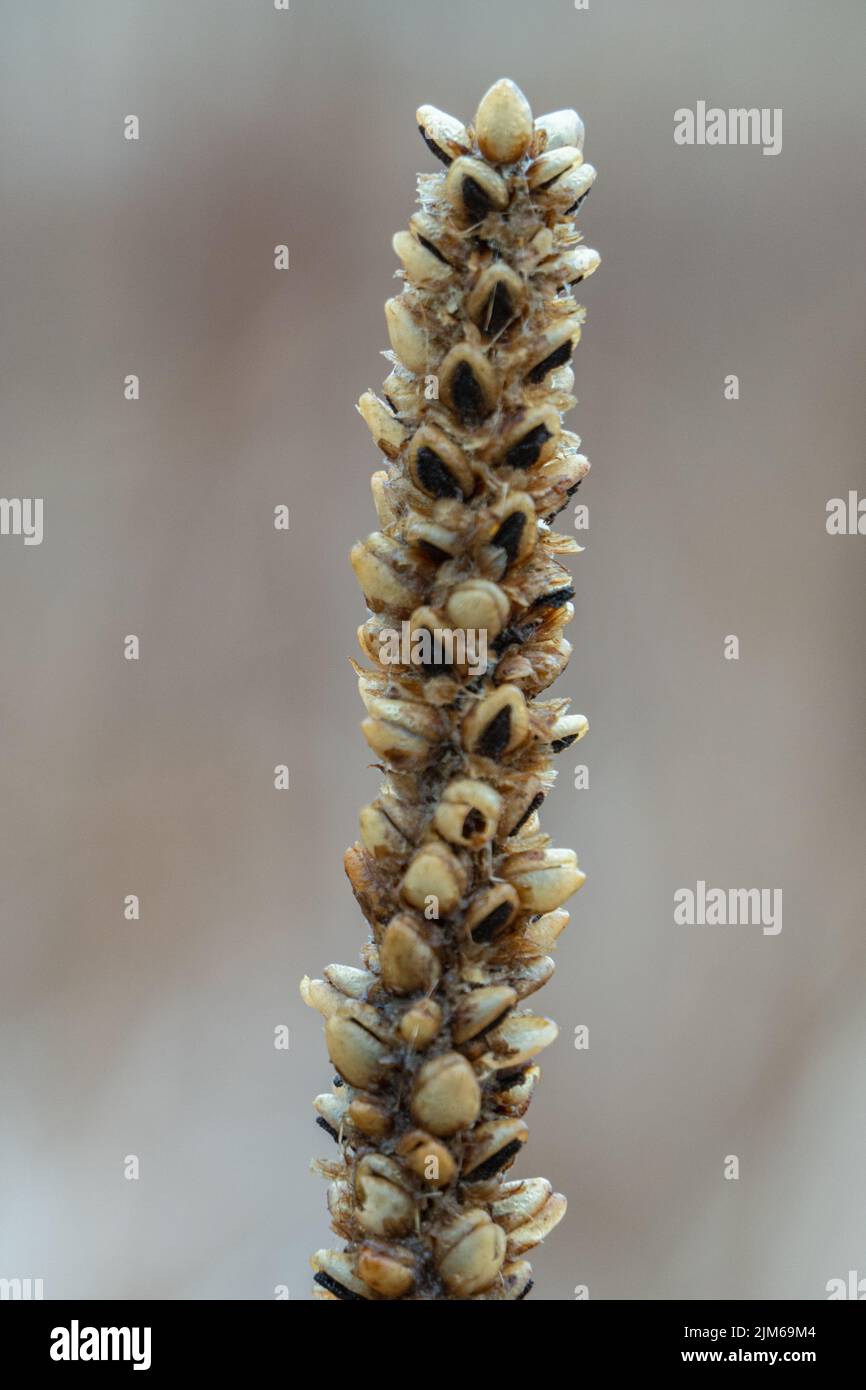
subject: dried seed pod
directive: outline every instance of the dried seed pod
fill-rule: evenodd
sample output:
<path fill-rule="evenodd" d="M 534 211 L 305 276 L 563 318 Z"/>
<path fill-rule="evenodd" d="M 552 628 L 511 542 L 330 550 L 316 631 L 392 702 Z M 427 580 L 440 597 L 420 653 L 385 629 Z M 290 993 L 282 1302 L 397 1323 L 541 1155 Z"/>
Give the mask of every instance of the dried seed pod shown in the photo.
<path fill-rule="evenodd" d="M 368 1234 L 390 1237 L 403 1235 L 413 1227 L 415 1206 L 411 1194 L 404 1185 L 402 1171 L 398 1163 L 379 1153 L 370 1153 L 361 1158 L 355 1169 L 354 1187 L 356 1200 L 356 1215 L 359 1223 Z"/>
<path fill-rule="evenodd" d="M 526 174 L 528 186 L 536 192 L 547 190 L 557 180 L 574 167 L 582 164 L 582 152 L 574 146 L 562 146 L 542 154 L 529 165 Z"/>
<path fill-rule="evenodd" d="M 401 261 L 407 278 L 415 285 L 424 285 L 435 284 L 446 280 L 452 276 L 453 268 L 428 245 L 424 244 L 408 230 L 402 230 L 394 235 L 392 242 L 393 248 Z"/>
<path fill-rule="evenodd" d="M 401 1018 L 399 1026 L 400 1035 L 409 1046 L 420 1051 L 430 1046 L 439 1034 L 442 1026 L 442 1010 L 439 1004 L 430 999 L 423 999 L 410 1006 Z"/>
<path fill-rule="evenodd" d="M 387 300 L 385 306 L 386 322 L 391 345 L 398 358 L 409 370 L 421 374 L 427 369 L 429 347 L 427 331 L 402 297 L 397 297 Z"/>
<path fill-rule="evenodd" d="M 539 150 L 550 150 L 566 146 L 573 146 L 582 151 L 584 142 L 584 125 L 577 112 L 570 109 L 563 109 L 538 117 L 535 122 L 536 137 L 540 137 Z"/>
<path fill-rule="evenodd" d="M 397 541 L 379 532 L 373 532 L 365 541 L 356 543 L 350 554 L 350 560 L 369 607 L 373 610 L 385 610 L 397 615 L 410 613 L 420 602 L 426 586 L 427 571 L 419 571 L 419 567 L 408 548 Z"/>
<path fill-rule="evenodd" d="M 504 435 L 499 462 L 514 469 L 531 469 L 547 461 L 555 452 L 560 433 L 560 420 L 557 411 L 549 406 L 539 406 L 524 412 L 509 426 Z"/>
<path fill-rule="evenodd" d="M 442 1054 L 424 1063 L 417 1074 L 410 1105 L 411 1115 L 418 1125 L 439 1137 L 448 1137 L 471 1126 L 478 1117 L 481 1101 L 480 1090 L 476 1076 L 469 1062 L 459 1053 L 450 1052 Z"/>
<path fill-rule="evenodd" d="M 467 936 L 476 944 L 486 943 L 503 934 L 511 926 L 519 907 L 519 898 L 516 890 L 511 884 L 498 883 L 476 894 L 470 903 L 464 918 L 463 927 Z"/>
<path fill-rule="evenodd" d="M 467 427 L 478 425 L 495 409 L 497 398 L 497 382 L 495 373 L 488 360 L 478 349 L 464 343 L 451 349 L 441 364 L 439 371 L 441 398 L 461 424 Z"/>
<path fill-rule="evenodd" d="M 479 147 L 483 155 L 494 163 L 506 164 L 516 162 L 528 149 L 533 133 L 533 120 L 530 106 L 520 89 L 510 79 L 500 79 L 486 92 L 477 110 L 474 126 Z"/>
<path fill-rule="evenodd" d="M 408 454 L 408 470 L 413 483 L 423 492 L 434 498 L 471 496 L 475 486 L 475 477 L 459 447 L 439 428 L 431 424 L 426 424 L 419 429 L 412 438 Z"/>
<path fill-rule="evenodd" d="M 505 210 L 509 200 L 508 187 L 503 178 L 482 161 L 471 157 L 459 157 L 451 166 L 446 180 L 445 191 L 459 225 L 467 227 L 480 223 L 492 212 Z"/>
<path fill-rule="evenodd" d="M 371 391 L 366 391 L 359 399 L 357 408 L 368 427 L 379 450 L 392 460 L 397 458 L 407 436 L 406 430 L 388 406 Z"/>
<path fill-rule="evenodd" d="M 453 1295 L 462 1298 L 469 1298 L 482 1292 L 494 1283 L 504 1262 L 506 1246 L 505 1232 L 491 1220 L 487 1212 L 476 1207 L 458 1215 L 440 1227 L 434 1239 L 434 1247 L 440 1275 Z"/>
<path fill-rule="evenodd" d="M 326 1294 L 340 1301 L 348 1301 L 370 1299 L 373 1295 L 373 1290 L 357 1275 L 352 1256 L 347 1253 L 320 1249 L 311 1259 L 315 1283 Z"/>
<path fill-rule="evenodd" d="M 409 1293 L 415 1284 L 416 1277 L 415 1262 L 412 1253 L 395 1244 L 385 1245 L 368 1242 L 361 1246 L 358 1252 L 356 1269 L 359 1277 L 372 1289 L 382 1297 L 388 1299 L 398 1299 Z"/>
<path fill-rule="evenodd" d="M 497 761 L 508 756 L 525 742 L 530 730 L 525 699 L 521 691 L 514 686 L 502 685 L 485 696 L 472 707 L 463 722 L 462 739 L 464 747 L 470 752 Z"/>
<path fill-rule="evenodd" d="M 344 1002 L 326 1022 L 325 1035 L 330 1058 L 338 1072 L 349 1084 L 362 1089 L 374 1089 L 384 1078 L 388 1066 L 389 1048 L 387 1030 L 375 1008 L 355 1001 Z"/>
<path fill-rule="evenodd" d="M 420 910 L 428 909 L 432 905 L 436 916 L 448 917 L 455 911 L 466 889 L 467 877 L 462 864 L 446 845 L 433 841 L 421 847 L 414 855 L 400 884 L 400 894 L 406 902 Z"/>
<path fill-rule="evenodd" d="M 484 1063 L 494 1068 L 517 1068 L 534 1057 L 555 1040 L 558 1034 L 558 1027 L 552 1020 L 535 1015 L 511 1013 L 504 1023 L 486 1036 L 490 1051 L 484 1056 Z"/>
<path fill-rule="evenodd" d="M 539 341 L 530 354 L 527 379 L 530 384 L 539 384 L 551 371 L 568 363 L 581 335 L 581 320 L 578 315 L 558 320 L 543 332 Z"/>
<path fill-rule="evenodd" d="M 436 953 L 424 938 L 419 928 L 408 914 L 400 914 L 393 918 L 385 930 L 380 949 L 380 959 L 383 983 L 390 992 L 399 995 L 404 995 L 431 989 L 439 978 L 439 962 Z"/>
<path fill-rule="evenodd" d="M 502 800 L 498 792 L 486 783 L 471 779 L 460 778 L 454 780 L 445 788 L 434 816 L 434 822 L 437 830 L 449 843 L 474 850 L 493 839 L 502 809 Z"/>
<path fill-rule="evenodd" d="M 520 276 L 504 262 L 496 262 L 482 272 L 467 299 L 467 311 L 469 316 L 486 337 L 497 337 L 520 311 L 526 299 L 524 284 Z"/>
<path fill-rule="evenodd" d="M 588 720 L 581 714 L 563 716 L 556 721 L 551 732 L 551 747 L 554 752 L 560 752 L 585 736 L 589 729 Z"/>
<path fill-rule="evenodd" d="M 526 493 L 512 492 L 490 510 L 495 527 L 488 543 L 505 553 L 505 567 L 509 569 L 526 561 L 534 550 L 538 534 L 534 502 Z"/>
<path fill-rule="evenodd" d="M 452 1039 L 457 1045 L 466 1042 L 496 1025 L 517 1001 L 516 991 L 509 986 L 492 985 L 473 990 L 461 1000 L 456 1009 L 452 1021 Z"/>
<path fill-rule="evenodd" d="M 470 137 L 466 129 L 460 121 L 430 105 L 424 105 L 419 108 L 416 114 L 418 129 L 431 152 L 445 164 L 450 165 L 453 160 L 468 152 L 471 147 Z"/>
<path fill-rule="evenodd" d="M 378 1141 L 388 1136 L 393 1128 L 393 1121 L 388 1109 L 384 1103 L 374 1097 L 366 1095 L 354 1095 L 347 1108 L 346 1117 L 354 1127 L 369 1138 Z"/>
<path fill-rule="evenodd" d="M 473 578 L 460 583 L 451 591 L 446 604 L 446 614 L 455 628 L 486 633 L 488 642 L 492 642 L 499 634 L 507 622 L 510 611 L 510 602 L 503 590 L 492 581 L 481 578 Z"/>
<path fill-rule="evenodd" d="M 565 901 L 584 884 L 585 876 L 578 867 L 575 852 L 565 849 L 545 849 L 541 850 L 528 850 L 511 856 L 503 862 L 502 872 L 505 878 L 516 888 L 522 907 L 534 913 L 546 913 L 562 906 Z"/>
<path fill-rule="evenodd" d="M 464 1150 L 461 1171 L 462 1180 L 471 1183 L 486 1182 L 510 1166 L 528 1137 L 528 1128 L 522 1120 L 511 1118 L 492 1120 L 476 1127 Z"/>
<path fill-rule="evenodd" d="M 370 935 L 359 951 L 363 968 L 330 964 L 321 980 L 303 980 L 302 996 L 325 1020 L 326 1043 L 337 1072 L 332 1090 L 315 1100 L 315 1121 L 336 1145 L 315 1167 L 328 1181 L 332 1226 L 348 1247 L 314 1257 L 317 1300 L 521 1300 L 531 1289 L 530 1267 L 520 1255 L 543 1238 L 563 1214 L 564 1202 L 544 1181 L 510 1182 L 506 1175 L 527 1136 L 524 1118 L 541 1072 L 534 1058 L 557 1034 L 552 1021 L 517 1009 L 553 972 L 552 950 L 569 916 L 560 905 L 584 881 L 573 853 L 551 848 L 538 812 L 554 781 L 553 758 L 587 731 L 584 717 L 564 713 L 569 702 L 537 699 L 567 663 L 575 587 L 559 558 L 581 548 L 549 526 L 589 472 L 579 437 L 562 426 L 562 413 L 575 404 L 570 359 L 586 315 L 569 290 L 599 265 L 599 254 L 583 245 L 572 217 L 596 175 L 583 160 L 583 127 L 575 112 L 557 111 L 535 121 L 520 90 L 504 79 L 483 96 L 471 128 L 430 106 L 417 112 L 423 138 L 447 171 L 420 176 L 416 210 L 393 241 L 402 289 L 385 306 L 392 365 L 380 394 L 365 391 L 357 406 L 386 465 L 376 467 L 370 484 L 379 528 L 352 549 L 351 560 L 370 612 L 357 635 L 367 670 L 356 669 L 366 717 L 361 728 L 385 780 L 360 815 L 360 839 L 346 851 L 343 863 Z"/>
<path fill-rule="evenodd" d="M 457 1171 L 455 1161 L 449 1149 L 436 1138 L 422 1130 L 415 1129 L 407 1132 L 398 1143 L 396 1151 L 406 1166 L 418 1179 L 436 1189 L 449 1186 L 453 1181 Z"/>

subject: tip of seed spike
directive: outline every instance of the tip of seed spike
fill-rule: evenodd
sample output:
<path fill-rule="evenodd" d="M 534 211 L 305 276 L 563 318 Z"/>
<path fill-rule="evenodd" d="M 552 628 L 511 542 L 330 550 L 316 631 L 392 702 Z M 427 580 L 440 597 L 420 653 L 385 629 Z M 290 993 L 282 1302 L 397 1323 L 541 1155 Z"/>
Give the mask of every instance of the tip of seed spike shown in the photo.
<path fill-rule="evenodd" d="M 502 77 L 489 89 L 480 102 L 475 120 L 475 133 L 481 153 L 491 162 L 500 164 L 511 163 L 521 158 L 529 146 L 534 130 L 531 108 L 525 96 L 513 81 Z"/>

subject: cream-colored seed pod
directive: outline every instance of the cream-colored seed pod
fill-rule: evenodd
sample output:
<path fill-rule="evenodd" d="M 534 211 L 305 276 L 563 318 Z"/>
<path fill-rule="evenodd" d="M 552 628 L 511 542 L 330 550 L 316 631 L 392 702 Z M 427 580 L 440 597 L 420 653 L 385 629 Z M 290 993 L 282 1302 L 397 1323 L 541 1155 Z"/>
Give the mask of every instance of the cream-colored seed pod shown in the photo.
<path fill-rule="evenodd" d="M 454 780 L 445 788 L 434 816 L 434 823 L 439 833 L 451 844 L 475 850 L 494 838 L 502 808 L 502 799 L 496 789 L 486 783 L 471 779 L 460 778 Z"/>
<path fill-rule="evenodd" d="M 533 133 L 533 120 L 530 106 L 520 89 L 510 79 L 501 79 L 488 90 L 478 107 L 474 124 L 479 147 L 486 158 L 495 163 L 506 164 L 516 162 L 528 149 Z"/>
<path fill-rule="evenodd" d="M 382 453 L 392 460 L 397 458 L 406 438 L 406 430 L 390 409 L 371 391 L 366 391 L 359 399 L 357 408 L 368 427 L 375 443 Z"/>
<path fill-rule="evenodd" d="M 359 1250 L 357 1260 L 357 1272 L 363 1282 L 385 1299 L 397 1299 L 406 1295 L 412 1288 L 416 1279 L 415 1265 L 411 1253 L 395 1245 L 384 1246 L 366 1242 Z"/>
<path fill-rule="evenodd" d="M 565 849 L 528 850 L 511 856 L 503 863 L 503 875 L 516 889 L 523 907 L 534 913 L 543 914 L 558 908 L 584 884 L 585 876 L 578 867 L 575 852 Z"/>
<path fill-rule="evenodd" d="M 452 1038 L 457 1045 L 466 1042 L 497 1024 L 517 1001 L 516 991 L 510 986 L 492 985 L 473 990 L 462 999 L 457 1006 L 452 1021 Z"/>
<path fill-rule="evenodd" d="M 452 1052 L 442 1054 L 424 1063 L 417 1074 L 410 1106 L 412 1116 L 418 1125 L 439 1137 L 448 1137 L 471 1126 L 478 1117 L 481 1103 L 480 1088 L 473 1068 L 461 1054 Z"/>
<path fill-rule="evenodd" d="M 390 921 L 383 936 L 380 951 L 380 959 L 383 983 L 390 992 L 400 996 L 431 989 L 439 978 L 439 962 L 435 951 L 425 940 L 413 920 L 407 914 L 399 914 Z"/>
<path fill-rule="evenodd" d="M 439 1140 L 422 1130 L 410 1130 L 401 1139 L 397 1145 L 397 1152 L 406 1166 L 419 1180 L 435 1189 L 450 1186 L 456 1174 L 456 1164 L 450 1150 Z"/>
<path fill-rule="evenodd" d="M 398 296 L 385 302 L 386 322 L 391 345 L 398 358 L 409 370 L 421 374 L 427 369 L 429 348 L 427 331 L 404 300 Z"/>
<path fill-rule="evenodd" d="M 449 279 L 453 274 L 453 268 L 433 251 L 423 244 L 406 229 L 394 234 L 392 244 L 395 252 L 401 260 L 406 276 L 413 284 L 420 285 L 434 284 Z"/>
<path fill-rule="evenodd" d="M 455 628 L 485 633 L 488 643 L 492 642 L 501 632 L 508 620 L 510 609 L 509 599 L 502 589 L 492 581 L 481 578 L 473 578 L 457 585 L 448 597 L 446 611 L 449 620 Z"/>
<path fill-rule="evenodd" d="M 509 198 L 508 187 L 504 179 L 481 160 L 469 157 L 460 157 L 451 166 L 445 183 L 445 192 L 461 225 L 468 227 L 483 222 L 490 213 L 503 211 L 507 207 Z"/>
<path fill-rule="evenodd" d="M 329 1055 L 339 1074 L 352 1085 L 364 1089 L 375 1089 L 383 1080 L 387 1069 L 390 1049 L 382 1020 L 375 1009 L 368 1005 L 354 1001 L 346 1001 L 327 1019 L 325 1032 Z"/>
<path fill-rule="evenodd" d="M 446 845 L 435 841 L 422 846 L 414 855 L 400 884 L 401 895 L 406 902 L 420 910 L 429 911 L 432 919 L 450 916 L 458 906 L 466 888 L 467 876 L 462 864 Z"/>
<path fill-rule="evenodd" d="M 536 137 L 540 137 L 540 150 L 550 150 L 564 146 L 573 146 L 582 151 L 584 142 L 584 125 L 578 113 L 571 109 L 564 109 L 543 115 L 536 119 L 535 124 Z"/>
<path fill-rule="evenodd" d="M 410 1230 L 414 1222 L 415 1205 L 410 1193 L 403 1184 L 402 1172 L 398 1163 L 382 1154 L 372 1153 L 362 1157 L 356 1168 L 354 1183 L 357 1219 L 364 1230 L 373 1235 L 392 1237 L 404 1234 Z"/>
<path fill-rule="evenodd" d="M 435 1000 L 423 999 L 411 1005 L 401 1017 L 399 1027 L 400 1035 L 406 1044 L 419 1051 L 426 1049 L 434 1042 L 442 1027 L 442 1008 Z"/>
<path fill-rule="evenodd" d="M 493 1284 L 499 1273 L 505 1258 L 506 1246 L 505 1234 L 499 1226 L 494 1224 L 486 1211 L 475 1208 L 444 1226 L 438 1234 L 435 1243 L 439 1272 L 451 1292 L 457 1297 L 468 1298 L 482 1292 Z"/>
<path fill-rule="evenodd" d="M 525 698 L 517 687 L 503 684 L 473 705 L 463 722 L 462 731 L 463 744 L 467 750 L 487 758 L 498 760 L 511 754 L 525 742 L 529 732 L 529 724 Z"/>

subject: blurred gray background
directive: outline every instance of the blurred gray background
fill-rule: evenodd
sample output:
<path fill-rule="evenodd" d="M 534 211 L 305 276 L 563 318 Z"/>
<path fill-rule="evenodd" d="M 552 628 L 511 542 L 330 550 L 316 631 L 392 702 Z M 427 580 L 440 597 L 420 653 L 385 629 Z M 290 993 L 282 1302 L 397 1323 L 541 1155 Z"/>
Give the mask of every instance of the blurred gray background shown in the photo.
<path fill-rule="evenodd" d="M 540 1006 L 561 1023 L 560 1041 L 546 1056 L 520 1173 L 549 1175 L 570 1197 L 569 1217 L 534 1258 L 538 1299 L 571 1300 L 579 1283 L 595 1298 L 824 1298 L 827 1279 L 866 1272 L 863 614 L 866 539 L 825 534 L 826 499 L 864 486 L 863 55 L 866 15 L 859 1 L 592 0 L 584 13 L 567 1 L 292 0 L 288 15 L 266 0 L 4 1 L 2 11 L 2 495 L 45 497 L 44 544 L 0 537 L 2 1004 L 0 1276 L 44 1278 L 46 1297 L 271 1298 L 276 1284 L 309 1298 L 308 1253 L 329 1241 L 324 1189 L 307 1164 L 332 1146 L 314 1125 L 310 1099 L 330 1081 L 320 1022 L 298 999 L 298 976 L 356 956 L 363 929 L 340 864 L 361 804 L 376 794 L 349 657 L 364 610 L 345 555 L 374 524 L 368 479 L 378 459 L 353 403 L 387 371 L 382 302 L 396 287 L 390 238 L 413 211 L 415 170 L 437 168 L 415 132 L 414 108 L 427 101 L 469 120 L 491 81 L 510 74 L 540 112 L 576 104 L 600 179 L 580 218 L 604 265 L 584 290 L 590 319 L 576 358 L 578 408 L 569 418 L 592 462 L 571 668 L 559 686 L 592 721 L 579 757 L 565 753 L 545 824 L 589 872 Z M 672 894 L 700 878 L 715 886 L 782 888 L 784 929 L 675 927 Z M 672 113 L 696 104 L 784 108 L 783 149 L 676 147 Z M 291 506 L 291 533 L 273 531 L 273 506 Z M 123 401 L 125 374 L 140 374 L 141 401 Z M 291 791 L 273 791 L 273 766 L 290 766 Z M 289 244 L 291 271 L 273 270 L 273 246 Z M 141 921 L 123 920 L 127 893 L 141 895 Z M 140 662 L 122 659 L 125 634 L 140 636 Z M 590 790 L 573 790 L 576 762 L 590 766 Z M 740 1181 L 723 1180 L 725 1155 L 740 1156 Z M 273 1049 L 275 1025 L 291 1028 L 290 1052 Z M 127 113 L 141 119 L 139 143 L 122 138 Z M 726 374 L 740 376 L 741 400 L 724 401 Z M 721 656 L 728 633 L 741 639 L 739 663 Z M 125 1155 L 139 1155 L 140 1181 L 124 1180 Z M 590 1051 L 573 1049 L 576 1025 L 590 1027 Z"/>

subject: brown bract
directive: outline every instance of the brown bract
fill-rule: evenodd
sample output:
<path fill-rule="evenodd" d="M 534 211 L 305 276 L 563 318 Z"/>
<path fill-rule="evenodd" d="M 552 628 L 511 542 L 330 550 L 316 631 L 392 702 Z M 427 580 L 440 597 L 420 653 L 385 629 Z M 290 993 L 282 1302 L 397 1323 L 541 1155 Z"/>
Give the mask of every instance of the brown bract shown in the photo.
<path fill-rule="evenodd" d="M 330 1183 L 328 1210 L 343 1247 L 314 1255 L 315 1296 L 325 1301 L 521 1300 L 531 1288 L 531 1268 L 523 1256 L 561 1220 L 566 1201 L 545 1179 L 510 1176 L 529 1134 L 524 1118 L 540 1074 L 537 1057 L 556 1039 L 556 1024 L 524 1004 L 551 977 L 553 951 L 569 917 L 563 905 L 585 880 L 573 850 L 552 847 L 539 816 L 555 778 L 553 759 L 587 733 L 587 719 L 545 692 L 567 665 L 571 648 L 562 631 L 574 613 L 575 586 L 561 559 L 581 548 L 550 528 L 590 470 L 578 437 L 561 420 L 574 403 L 571 359 L 586 318 L 573 290 L 599 266 L 599 254 L 584 245 L 574 219 L 597 175 L 583 157 L 584 125 L 571 109 L 534 119 L 524 94 L 507 78 L 492 85 L 467 124 L 429 105 L 418 108 L 417 123 L 438 170 L 418 176 L 418 208 L 393 240 L 405 287 L 384 306 L 392 367 L 380 393 L 364 391 L 358 407 L 380 454 L 371 487 L 379 527 L 352 548 L 351 562 L 370 612 L 357 633 L 366 668 L 355 667 L 366 712 L 362 731 L 384 777 L 378 796 L 360 812 L 360 840 L 346 852 L 345 867 L 368 930 L 359 968 L 332 965 L 302 985 L 303 999 L 322 1014 L 334 1083 L 315 1102 L 316 1121 L 336 1145 L 336 1156 L 315 1165 Z"/>

